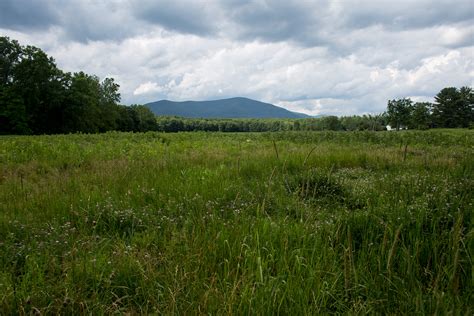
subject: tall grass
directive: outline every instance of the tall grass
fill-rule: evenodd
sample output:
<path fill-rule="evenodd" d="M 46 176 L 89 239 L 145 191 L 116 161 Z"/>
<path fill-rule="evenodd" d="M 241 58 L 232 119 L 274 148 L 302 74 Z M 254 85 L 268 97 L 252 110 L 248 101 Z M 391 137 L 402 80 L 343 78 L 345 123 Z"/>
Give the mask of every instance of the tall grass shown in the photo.
<path fill-rule="evenodd" d="M 190 133 L 164 134 L 159 133 L 6 137 L 0 138 L 0 305 L 1 313 L 78 313 L 251 314 L 387 313 L 392 314 L 473 314 L 473 283 L 472 266 L 473 232 L 472 226 L 474 134 L 467 130 L 389 133 L 289 132 L 253 134 Z"/>

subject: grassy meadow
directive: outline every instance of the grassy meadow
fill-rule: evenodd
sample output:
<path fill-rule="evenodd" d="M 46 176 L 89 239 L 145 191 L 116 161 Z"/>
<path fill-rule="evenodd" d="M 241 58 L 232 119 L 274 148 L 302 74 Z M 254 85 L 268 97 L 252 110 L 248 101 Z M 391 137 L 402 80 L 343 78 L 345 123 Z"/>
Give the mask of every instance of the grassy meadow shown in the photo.
<path fill-rule="evenodd" d="M 0 138 L 0 314 L 109 314 L 113 313 L 208 314 L 323 314 L 327 313 L 426 314 L 472 315 L 474 311 L 472 261 L 473 250 L 474 130 L 431 130 L 427 131 L 373 132 L 178 133 L 110 133 L 94 135 L 79 134 L 48 136 L 6 136 Z"/>

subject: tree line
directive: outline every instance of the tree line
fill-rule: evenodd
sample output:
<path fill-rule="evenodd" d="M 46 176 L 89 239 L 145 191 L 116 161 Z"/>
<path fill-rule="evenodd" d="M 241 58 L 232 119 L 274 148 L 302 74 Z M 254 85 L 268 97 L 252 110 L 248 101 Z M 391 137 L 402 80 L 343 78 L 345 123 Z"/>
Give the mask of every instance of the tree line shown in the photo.
<path fill-rule="evenodd" d="M 96 133 L 114 130 L 139 132 L 150 131 L 175 132 L 184 131 L 257 132 L 292 130 L 314 131 L 327 130 L 344 131 L 367 130 L 385 130 L 387 123 L 397 129 L 403 128 L 418 129 L 441 127 L 472 127 L 474 119 L 474 91 L 469 87 L 456 88 L 452 87 L 443 89 L 435 96 L 435 103 L 415 102 L 408 98 L 388 100 L 387 111 L 377 115 L 348 116 L 342 117 L 330 116 L 302 119 L 193 119 L 174 117 L 156 117 L 147 106 L 139 105 L 124 106 L 119 104 L 120 100 L 119 85 L 111 78 L 100 79 L 96 76 L 81 72 L 73 73 L 65 72 L 58 68 L 54 60 L 39 48 L 32 46 L 23 46 L 7 37 L 0 37 L 0 134 L 48 134 L 81 132 L 86 133 Z"/>
<path fill-rule="evenodd" d="M 419 129 L 438 128 L 472 128 L 474 120 L 474 93 L 472 88 L 466 86 L 460 88 L 452 87 L 448 87 L 441 90 L 435 97 L 435 103 L 425 102 L 414 102 L 409 98 L 396 99 L 388 101 L 387 110 L 386 114 L 388 123 L 397 130 L 401 128 Z"/>
<path fill-rule="evenodd" d="M 53 58 L 49 56 L 39 48 L 32 46 L 22 46 L 15 40 L 11 40 L 7 37 L 0 37 L 0 134 L 48 134 L 77 132 L 92 133 L 103 132 L 111 130 L 128 131 L 145 131 L 155 129 L 155 118 L 152 112 L 146 107 L 142 105 L 123 106 L 119 104 L 120 100 L 119 85 L 111 78 L 106 78 L 100 82 L 99 77 L 81 72 L 73 73 L 65 72 L 58 68 Z"/>
<path fill-rule="evenodd" d="M 261 132 L 284 131 L 319 131 L 328 130 L 341 131 L 374 130 L 379 131 L 385 129 L 386 119 L 385 115 L 382 114 L 378 115 L 349 116 L 345 117 L 327 116 L 316 118 L 292 119 L 217 119 L 205 118 L 201 119 L 163 116 L 157 117 L 156 124 L 156 131 L 167 132 L 192 131 L 225 132 Z"/>

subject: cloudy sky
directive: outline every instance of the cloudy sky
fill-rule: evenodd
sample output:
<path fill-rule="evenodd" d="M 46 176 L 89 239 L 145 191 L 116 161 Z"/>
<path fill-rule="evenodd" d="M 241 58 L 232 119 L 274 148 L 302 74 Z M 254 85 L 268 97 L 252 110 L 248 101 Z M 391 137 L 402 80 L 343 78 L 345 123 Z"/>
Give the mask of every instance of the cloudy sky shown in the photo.
<path fill-rule="evenodd" d="M 429 100 L 445 86 L 474 86 L 474 2 L 470 0 L 274 0 L 107 0 L 0 0 L 0 34 L 41 48 L 54 58 L 61 69 L 72 72 L 81 70 L 101 77 L 112 76 L 121 86 L 122 104 L 145 103 L 161 99 L 180 100 L 205 100 L 239 96 L 253 98 L 305 113 L 345 115 L 383 112 L 388 99 L 410 97 L 416 100 Z"/>

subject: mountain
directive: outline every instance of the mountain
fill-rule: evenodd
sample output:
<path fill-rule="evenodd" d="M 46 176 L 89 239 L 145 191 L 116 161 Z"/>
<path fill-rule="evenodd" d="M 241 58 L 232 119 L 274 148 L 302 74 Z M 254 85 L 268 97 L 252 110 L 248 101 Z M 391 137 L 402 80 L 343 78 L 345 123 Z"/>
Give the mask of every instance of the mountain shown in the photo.
<path fill-rule="evenodd" d="M 145 104 L 155 115 L 176 116 L 198 118 L 302 118 L 309 117 L 308 115 L 289 111 L 283 108 L 267 103 L 241 97 L 208 101 L 191 101 L 177 102 L 166 100 L 157 101 Z"/>

